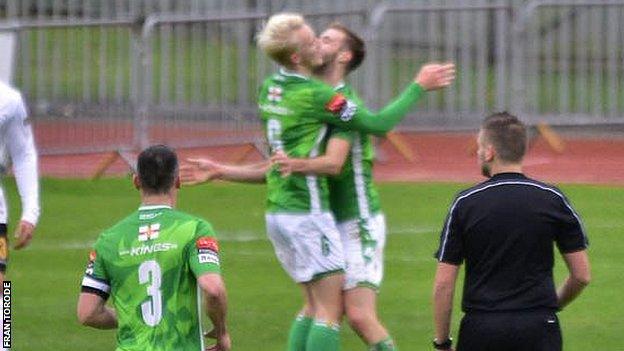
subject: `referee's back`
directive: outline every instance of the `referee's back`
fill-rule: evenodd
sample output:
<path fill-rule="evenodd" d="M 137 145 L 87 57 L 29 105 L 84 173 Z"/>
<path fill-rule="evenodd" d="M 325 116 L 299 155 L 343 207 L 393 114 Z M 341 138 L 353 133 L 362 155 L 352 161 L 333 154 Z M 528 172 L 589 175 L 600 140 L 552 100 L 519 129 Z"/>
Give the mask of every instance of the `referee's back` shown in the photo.
<path fill-rule="evenodd" d="M 440 244 L 436 256 L 439 262 L 437 267 L 433 293 L 435 336 L 433 343 L 435 349 L 448 351 L 452 349 L 450 334 L 452 302 L 460 265 L 465 262 L 465 276 L 462 306 L 465 313 L 460 324 L 457 351 L 560 351 L 562 347 L 562 336 L 556 312 L 568 304 L 578 296 L 590 280 L 589 260 L 585 249 L 588 243 L 579 217 L 561 191 L 557 188 L 526 177 L 523 173 L 523 160 L 527 147 L 527 131 L 525 125 L 514 116 L 502 111 L 487 117 L 482 124 L 477 139 L 477 158 L 482 173 L 488 180 L 462 192 L 454 199 L 440 236 Z M 570 274 L 556 290 L 553 277 L 554 251 L 555 244 L 562 255 Z"/>
<path fill-rule="evenodd" d="M 530 179 L 519 173 L 499 173 L 488 180 L 459 194 L 453 204 L 442 233 L 442 240 L 438 255 L 439 261 L 458 264 L 465 260 L 466 272 L 462 307 L 464 311 L 508 311 L 538 309 L 556 310 L 558 306 L 553 274 L 554 255 L 552 243 L 556 243 L 562 254 L 585 249 L 587 242 L 579 218 L 563 194 L 555 187 Z"/>

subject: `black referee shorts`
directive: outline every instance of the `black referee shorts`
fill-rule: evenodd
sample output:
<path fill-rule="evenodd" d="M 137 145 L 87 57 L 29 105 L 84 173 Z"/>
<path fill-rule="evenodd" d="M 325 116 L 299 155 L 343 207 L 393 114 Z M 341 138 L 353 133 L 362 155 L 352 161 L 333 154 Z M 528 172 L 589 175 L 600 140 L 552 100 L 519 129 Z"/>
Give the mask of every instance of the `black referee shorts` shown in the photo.
<path fill-rule="evenodd" d="M 557 315 L 551 311 L 525 311 L 521 312 L 468 312 L 461 321 L 458 339 L 457 351 L 498 351 L 502 350 L 509 351 L 562 351 L 562 337 Z"/>

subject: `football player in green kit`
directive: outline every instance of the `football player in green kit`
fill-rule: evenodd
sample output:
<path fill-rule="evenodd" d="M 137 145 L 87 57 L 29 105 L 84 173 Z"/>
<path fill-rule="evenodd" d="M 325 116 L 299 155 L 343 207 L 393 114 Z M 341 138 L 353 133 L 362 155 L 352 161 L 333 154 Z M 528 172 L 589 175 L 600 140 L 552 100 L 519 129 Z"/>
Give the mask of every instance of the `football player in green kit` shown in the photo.
<path fill-rule="evenodd" d="M 268 162 L 245 166 L 225 166 L 206 160 L 194 160 L 191 167 L 182 173 L 186 183 L 198 183 L 214 177 L 238 181 L 257 181 L 266 178 L 268 191 L 267 230 L 279 260 L 286 271 L 302 287 L 305 303 L 291 328 L 287 350 L 339 350 L 339 326 L 343 311 L 342 291 L 344 282 L 344 255 L 341 239 L 329 207 L 330 196 L 326 177 L 300 173 L 283 176 L 278 168 L 270 168 Z M 284 153 L 293 158 L 312 158 L 323 155 L 330 124 L 348 130 L 352 129 L 381 134 L 390 130 L 403 118 L 425 91 L 441 88 L 450 84 L 454 77 L 454 67 L 450 65 L 428 65 L 423 68 L 413 83 L 396 99 L 378 113 L 371 113 L 358 101 L 350 100 L 325 83 L 311 78 L 313 70 L 322 64 L 319 40 L 301 16 L 294 14 L 279 14 L 271 17 L 257 39 L 261 49 L 282 67 L 279 72 L 266 80 L 260 90 L 259 105 L 271 153 Z"/>
<path fill-rule="evenodd" d="M 290 158 L 283 153 L 274 156 L 273 161 L 279 165 L 283 173 L 320 174 L 329 175 L 328 182 L 331 210 L 336 219 L 342 242 L 346 266 L 344 289 L 344 302 L 345 314 L 351 326 L 371 350 L 397 350 L 395 343 L 388 332 L 378 319 L 376 311 L 377 293 L 383 277 L 383 254 L 386 238 L 386 228 L 385 219 L 380 207 L 379 196 L 373 182 L 372 170 L 374 159 L 374 148 L 370 135 L 364 132 L 348 131 L 333 127 L 328 134 L 328 143 L 325 154 L 315 158 Z M 339 24 L 333 24 L 320 35 L 321 49 L 324 63 L 315 73 L 340 93 L 360 106 L 362 102 L 354 91 L 344 80 L 349 73 L 358 68 L 365 56 L 365 45 L 362 39 L 347 28 Z"/>
<path fill-rule="evenodd" d="M 117 328 L 117 351 L 163 351 L 167 350 L 196 351 L 206 351 L 201 321 L 203 313 L 207 313 L 215 329 L 208 334 L 215 337 L 218 343 L 209 350 L 220 351 L 230 350 L 230 340 L 226 325 L 226 290 L 220 274 L 219 250 L 214 231 L 208 222 L 174 209 L 179 185 L 177 156 L 167 146 L 153 146 L 141 152 L 138 158 L 138 175 L 134 175 L 134 184 L 141 193 L 141 205 L 138 210 L 102 233 L 96 242 L 83 279 L 77 309 L 78 319 L 82 324 L 101 329 Z M 105 306 L 109 295 L 112 299 L 114 309 Z M 205 308 L 202 302 L 201 291 L 205 296 Z"/>

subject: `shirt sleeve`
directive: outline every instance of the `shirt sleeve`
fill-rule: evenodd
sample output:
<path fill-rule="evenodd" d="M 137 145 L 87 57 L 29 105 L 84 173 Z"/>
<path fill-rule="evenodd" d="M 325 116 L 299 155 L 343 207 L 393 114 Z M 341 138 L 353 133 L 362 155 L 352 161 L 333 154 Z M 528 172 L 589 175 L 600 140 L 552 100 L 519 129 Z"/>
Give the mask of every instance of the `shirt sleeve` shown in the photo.
<path fill-rule="evenodd" d="M 206 273 L 220 273 L 220 269 L 219 246 L 212 226 L 206 222 L 200 221 L 198 224 L 193 242 L 189 247 L 187 251 L 188 255 L 188 261 L 195 276 L 198 277 Z"/>
<path fill-rule="evenodd" d="M 329 139 L 338 138 L 346 141 L 350 143 L 350 145 L 353 141 L 357 132 L 341 129 L 343 128 L 333 127 L 330 132 L 329 137 Z"/>
<path fill-rule="evenodd" d="M 579 251 L 585 249 L 589 246 L 589 243 L 582 224 L 580 217 L 572 207 L 570 203 L 566 197 L 562 195 L 560 198 L 559 207 L 557 231 L 555 238 L 556 243 L 558 248 L 561 253 L 569 253 Z"/>
<path fill-rule="evenodd" d="M 370 112 L 363 104 L 359 104 L 355 101 L 345 98 L 342 94 L 334 92 L 332 89 L 319 89 L 314 94 L 313 100 L 315 110 L 313 114 L 322 121 L 349 130 L 353 130 L 380 135 L 382 135 L 393 129 L 406 116 L 409 111 L 424 94 L 423 88 L 419 85 L 415 83 L 411 83 L 398 97 L 387 105 L 377 113 Z"/>
<path fill-rule="evenodd" d="M 105 300 L 108 299 L 111 290 L 110 281 L 106 272 L 103 258 L 102 251 L 98 249 L 98 244 L 96 243 L 95 247 L 89 254 L 89 258 L 83 278 L 81 289 L 82 292 L 97 294 Z"/>
<path fill-rule="evenodd" d="M 28 120 L 26 110 L 22 99 L 20 96 L 15 102 L 13 116 L 9 119 L 7 131 L 7 147 L 13 164 L 13 168 L 22 204 L 22 215 L 21 219 L 36 225 L 40 214 L 37 156 L 32 130 Z"/>
<path fill-rule="evenodd" d="M 462 239 L 462 232 L 459 215 L 458 204 L 457 199 L 451 207 L 446 219 L 445 224 L 441 233 L 439 247 L 434 256 L 440 262 L 456 265 L 460 265 L 463 261 L 464 257 L 464 247 Z"/>

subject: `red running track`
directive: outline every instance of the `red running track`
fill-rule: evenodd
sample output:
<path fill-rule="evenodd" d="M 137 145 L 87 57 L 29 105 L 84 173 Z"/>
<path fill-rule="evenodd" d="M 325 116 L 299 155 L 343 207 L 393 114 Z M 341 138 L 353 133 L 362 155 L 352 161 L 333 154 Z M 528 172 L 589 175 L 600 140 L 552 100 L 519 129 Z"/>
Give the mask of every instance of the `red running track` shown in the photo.
<path fill-rule="evenodd" d="M 439 133 L 412 133 L 403 135 L 405 142 L 416 155 L 414 162 L 407 162 L 385 139 L 379 146 L 383 159 L 376 164 L 375 176 L 378 181 L 433 181 L 476 182 L 482 180 L 475 157 L 468 152 L 475 137 L 471 134 Z M 566 149 L 562 154 L 558 154 L 550 149 L 543 139 L 539 138 L 532 144 L 525 160 L 525 174 L 550 183 L 578 183 L 624 185 L 624 139 L 612 138 L 579 138 L 565 137 Z M 74 177 L 83 178 L 91 176 L 101 161 L 107 157 L 106 153 L 77 155 L 47 156 L 41 157 L 41 172 L 44 176 L 57 177 Z M 231 146 L 229 147 L 210 147 L 179 150 L 180 157 L 204 156 L 231 163 L 245 153 L 245 146 Z M 106 171 L 105 176 L 120 176 L 130 172 L 122 160 L 118 160 Z M 257 160 L 262 158 L 256 151 L 246 156 L 243 162 Z"/>

